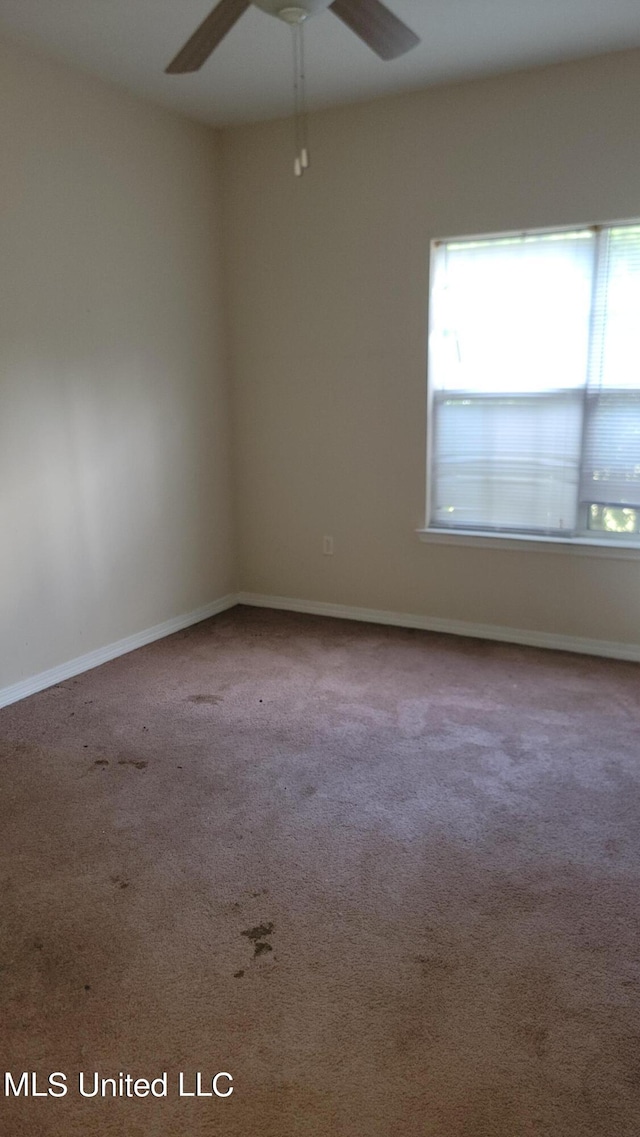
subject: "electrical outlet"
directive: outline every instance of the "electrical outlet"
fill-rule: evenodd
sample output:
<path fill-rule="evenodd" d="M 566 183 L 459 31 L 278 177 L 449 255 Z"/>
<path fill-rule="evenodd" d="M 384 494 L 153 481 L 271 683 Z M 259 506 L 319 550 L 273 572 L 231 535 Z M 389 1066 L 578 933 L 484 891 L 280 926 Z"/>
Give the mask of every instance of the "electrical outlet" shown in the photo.
<path fill-rule="evenodd" d="M 333 536 L 323 536 L 323 555 L 333 555 L 334 550 L 333 545 Z"/>

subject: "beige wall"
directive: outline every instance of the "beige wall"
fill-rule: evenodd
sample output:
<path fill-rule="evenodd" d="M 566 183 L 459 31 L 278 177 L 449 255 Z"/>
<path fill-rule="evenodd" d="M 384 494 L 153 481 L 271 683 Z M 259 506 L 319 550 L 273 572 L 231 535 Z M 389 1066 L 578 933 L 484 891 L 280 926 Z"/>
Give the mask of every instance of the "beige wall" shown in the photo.
<path fill-rule="evenodd" d="M 424 518 L 424 436 L 428 247 L 433 236 L 640 215 L 640 151 L 637 138 L 639 52 L 415 94 L 312 116 L 312 171 L 300 182 L 291 177 L 291 125 L 286 121 L 216 134 L 8 43 L 0 48 L 0 689 L 213 601 L 236 588 L 233 513 L 240 530 L 240 586 L 254 592 L 626 642 L 640 642 L 640 565 L 635 561 L 421 545 L 413 532 Z M 235 389 L 235 502 L 231 493 L 228 371 L 222 309 L 227 312 Z M 322 534 L 335 536 L 335 556 L 321 556 Z M 225 265 L 221 264 L 220 200 L 225 229 Z"/>
<path fill-rule="evenodd" d="M 226 370 L 220 320 L 217 145 L 213 133 L 7 43 L 0 52 L 0 688 L 213 601 L 235 586 L 230 509 Z"/>
<path fill-rule="evenodd" d="M 424 521 L 426 319 L 429 241 L 434 237 L 640 216 L 640 53 L 631 53 L 437 89 L 313 115 L 310 126 L 312 169 L 300 182 L 292 177 L 290 122 L 228 130 L 223 138 L 227 289 L 231 313 L 242 587 L 248 591 L 624 642 L 640 642 L 640 561 L 421 545 L 413 531 Z M 335 556 L 321 556 L 322 534 L 335 536 Z"/>

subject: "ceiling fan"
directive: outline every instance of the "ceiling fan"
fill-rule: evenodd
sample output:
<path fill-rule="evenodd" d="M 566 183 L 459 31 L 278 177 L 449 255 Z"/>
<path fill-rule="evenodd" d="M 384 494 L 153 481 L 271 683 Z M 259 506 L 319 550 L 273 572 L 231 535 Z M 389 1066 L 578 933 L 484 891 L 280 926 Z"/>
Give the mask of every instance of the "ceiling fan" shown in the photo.
<path fill-rule="evenodd" d="M 294 5 L 285 0 L 221 0 L 201 24 L 166 69 L 167 74 L 181 74 L 199 70 L 227 34 L 252 3 L 264 11 L 279 18 L 292 25 L 300 24 L 307 18 L 328 8 L 338 17 L 383 60 L 395 59 L 419 43 L 419 38 L 392 12 L 379 0 L 298 0 Z"/>
<path fill-rule="evenodd" d="M 294 173 L 299 178 L 309 165 L 307 134 L 306 92 L 303 27 L 308 17 L 329 9 L 337 16 L 369 47 L 383 60 L 392 60 L 402 55 L 420 42 L 418 37 L 392 12 L 379 0 L 297 0 L 293 4 L 286 0 L 219 0 L 218 4 L 203 21 L 166 69 L 167 74 L 183 74 L 199 70 L 231 29 L 252 3 L 265 12 L 279 18 L 291 27 L 293 34 L 294 104 Z"/>

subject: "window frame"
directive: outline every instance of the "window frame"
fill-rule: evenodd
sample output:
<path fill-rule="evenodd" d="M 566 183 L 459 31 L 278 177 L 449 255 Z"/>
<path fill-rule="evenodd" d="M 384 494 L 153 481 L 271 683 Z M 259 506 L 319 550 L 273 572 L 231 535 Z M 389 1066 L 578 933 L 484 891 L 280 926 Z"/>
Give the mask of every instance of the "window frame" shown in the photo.
<path fill-rule="evenodd" d="M 426 480 L 425 524 L 415 530 L 420 539 L 426 543 L 467 547 L 508 549 L 558 553 L 573 553 L 637 560 L 640 552 L 640 533 L 617 533 L 606 536 L 588 528 L 588 503 L 578 507 L 577 518 L 585 527 L 558 535 L 547 533 L 510 530 L 501 531 L 437 526 L 431 522 L 435 484 L 433 474 L 434 420 L 435 393 L 431 372 L 431 343 L 434 330 L 432 298 L 434 283 L 436 251 L 442 245 L 451 242 L 486 241 L 561 233 L 570 233 L 583 229 L 601 230 L 624 226 L 640 225 L 639 217 L 595 222 L 590 221 L 577 223 L 432 238 L 430 242 L 428 284 L 426 438 Z M 587 387 L 583 391 L 584 404 L 583 416 L 587 414 Z M 582 433 L 584 441 L 586 421 L 583 417 Z"/>

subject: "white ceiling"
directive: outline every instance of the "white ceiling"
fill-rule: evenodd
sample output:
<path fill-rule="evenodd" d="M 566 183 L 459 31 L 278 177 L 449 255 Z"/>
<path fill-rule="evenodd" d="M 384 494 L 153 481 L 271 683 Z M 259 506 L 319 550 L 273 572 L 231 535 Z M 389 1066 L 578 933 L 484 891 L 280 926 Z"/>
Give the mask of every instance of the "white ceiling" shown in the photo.
<path fill-rule="evenodd" d="M 165 76 L 163 69 L 213 6 L 212 0 L 0 0 L 0 31 L 199 120 L 220 125 L 270 118 L 291 113 L 291 33 L 283 23 L 251 6 L 198 74 Z M 640 0 L 387 0 L 388 6 L 422 38 L 421 44 L 396 62 L 383 62 L 328 10 L 306 24 L 306 54 L 310 108 L 358 100 L 453 79 L 481 75 L 640 46 Z"/>

